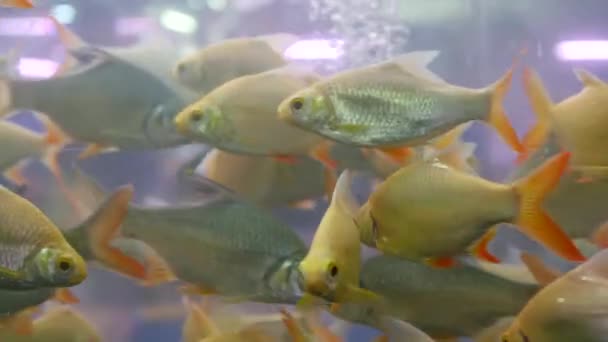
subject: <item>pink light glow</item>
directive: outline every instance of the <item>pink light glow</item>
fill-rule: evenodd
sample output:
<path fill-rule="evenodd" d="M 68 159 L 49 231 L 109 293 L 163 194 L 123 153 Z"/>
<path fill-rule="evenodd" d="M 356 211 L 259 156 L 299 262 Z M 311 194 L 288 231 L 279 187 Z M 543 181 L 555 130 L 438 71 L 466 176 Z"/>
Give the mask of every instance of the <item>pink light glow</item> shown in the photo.
<path fill-rule="evenodd" d="M 25 77 L 34 78 L 48 78 L 54 75 L 58 68 L 59 68 L 59 64 L 51 60 L 46 59 L 30 58 L 20 58 L 17 68 L 21 76 Z"/>
<path fill-rule="evenodd" d="M 120 35 L 139 35 L 143 33 L 151 31 L 155 27 L 155 22 L 152 18 L 142 17 L 126 17 L 124 18 L 120 18 L 116 21 L 115 28 L 116 33 Z"/>
<path fill-rule="evenodd" d="M 555 48 L 555 53 L 557 57 L 563 60 L 608 60 L 608 40 L 574 40 L 572 41 L 563 41 L 558 43 Z"/>
<path fill-rule="evenodd" d="M 28 17 L 8 18 L 0 18 L 0 35 L 11 36 L 45 36 L 54 34 L 54 30 L 53 23 L 48 18 L 42 17 Z"/>
<path fill-rule="evenodd" d="M 311 40 L 302 40 L 295 43 L 286 49 L 284 54 L 288 59 L 301 60 L 333 59 L 336 59 L 343 55 L 343 41 L 337 40 L 309 39 Z"/>

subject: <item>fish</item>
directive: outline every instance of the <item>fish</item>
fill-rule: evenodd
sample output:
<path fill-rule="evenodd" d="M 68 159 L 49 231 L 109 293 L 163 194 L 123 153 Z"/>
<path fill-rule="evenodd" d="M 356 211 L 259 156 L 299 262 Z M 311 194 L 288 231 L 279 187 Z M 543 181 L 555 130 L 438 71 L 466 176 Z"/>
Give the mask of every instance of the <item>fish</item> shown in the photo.
<path fill-rule="evenodd" d="M 359 278 L 361 259 L 361 249 L 359 235 L 354 219 L 356 208 L 350 188 L 352 181 L 352 174 L 347 169 L 339 177 L 331 202 L 322 219 L 314 235 L 309 251 L 299 265 L 302 281 L 302 286 L 307 294 L 336 303 L 352 301 L 379 301 L 379 297 L 373 293 L 359 287 Z M 299 304 L 304 306 L 313 299 L 304 297 Z"/>
<path fill-rule="evenodd" d="M 503 335 L 501 341 L 505 342 L 546 341 L 557 342 L 566 341 L 597 342 L 606 340 L 608 316 L 606 281 L 606 263 L 608 259 L 608 251 L 601 251 L 582 264 L 551 282 L 534 296 L 519 313 L 517 317 Z"/>
<path fill-rule="evenodd" d="M 71 307 L 63 306 L 58 306 L 48 310 L 40 317 L 34 320 L 31 333 L 26 335 L 20 334 L 4 329 L 0 329 L 0 339 L 4 341 L 20 342 L 53 341 L 78 342 L 82 341 L 91 342 L 101 342 L 102 340 L 98 329 L 94 326 L 80 313 Z"/>
<path fill-rule="evenodd" d="M 81 283 L 87 276 L 87 268 L 84 260 L 64 238 L 59 228 L 34 205 L 26 199 L 15 194 L 5 188 L 0 187 L 0 202 L 4 204 L 0 209 L 0 239 L 3 243 L 0 247 L 0 289 L 24 290 L 45 287 L 70 287 Z"/>
<path fill-rule="evenodd" d="M 322 165 L 310 158 L 302 158 L 295 164 L 284 163 L 272 158 L 235 154 L 216 149 L 212 149 L 205 157 L 200 167 L 203 176 L 237 193 L 241 197 L 263 207 L 272 207 L 281 206 L 300 207 L 307 203 L 323 196 L 326 192 L 325 177 Z"/>
<path fill-rule="evenodd" d="M 595 242 L 595 237 L 608 218 L 603 204 L 608 198 L 608 180 L 598 178 L 591 182 L 580 182 L 581 175 L 576 172 L 566 172 L 560 179 L 559 183 L 553 191 L 547 195 L 543 206 L 550 216 L 554 219 L 567 235 L 573 239 L 585 239 Z M 548 159 L 556 155 L 562 151 L 555 132 L 550 132 L 548 136 L 538 149 L 530 151 L 530 156 L 525 160 L 506 178 L 510 182 L 527 174 Z"/>
<path fill-rule="evenodd" d="M 559 144 L 563 149 L 572 153 L 571 168 L 580 173 L 583 181 L 608 176 L 608 159 L 600 148 L 605 142 L 604 132 L 601 128 L 608 123 L 608 111 L 604 109 L 608 102 L 604 100 L 608 92 L 608 84 L 586 70 L 580 69 L 575 69 L 575 74 L 584 87 L 579 93 L 573 95 L 558 103 L 554 104 L 546 90 L 539 75 L 531 68 L 525 68 L 524 73 L 524 87 L 537 119 L 537 123 L 528 133 L 524 145 L 528 151 L 533 150 L 546 140 L 549 131 L 554 130 Z"/>
<path fill-rule="evenodd" d="M 34 6 L 34 4 L 29 0 L 1 0 L 0 2 L 0 6 L 5 7 L 11 7 L 27 9 L 35 7 Z"/>
<path fill-rule="evenodd" d="M 297 265 L 306 253 L 306 246 L 292 229 L 261 209 L 245 201 L 236 198 L 232 192 L 206 179 L 209 189 L 214 189 L 215 193 L 210 193 L 208 198 L 201 202 L 170 207 L 144 207 L 129 203 L 133 191 L 132 187 L 124 186 L 114 191 L 92 217 L 117 217 L 126 215 L 117 229 L 103 235 L 105 241 L 120 238 L 136 239 L 151 247 L 166 263 L 165 275 L 171 280 L 176 278 L 191 285 L 184 289 L 185 292 L 214 293 L 236 300 L 248 299 L 252 301 L 271 302 L 296 302 L 299 296 Z M 120 259 L 110 258 L 114 268 L 120 269 L 129 264 L 123 255 Z M 204 267 L 191 267 L 194 259 L 205 263 Z M 135 269 L 140 279 L 142 275 L 136 262 L 129 269 Z M 198 187 L 202 180 L 197 180 Z"/>
<path fill-rule="evenodd" d="M 369 303 L 344 303 L 332 307 L 332 313 L 338 317 L 352 322 L 365 324 L 382 330 L 381 317 L 390 317 L 408 322 L 435 338 L 443 337 L 472 336 L 493 324 L 501 318 L 515 316 L 535 294 L 539 289 L 539 285 L 508 280 L 470 265 L 446 269 L 442 269 L 388 255 L 380 255 L 371 258 L 364 262 L 361 269 L 361 286 L 383 297 L 386 304 L 382 307 Z"/>
<path fill-rule="evenodd" d="M 433 342 L 432 338 L 411 324 L 410 323 L 392 318 L 384 317 L 382 320 L 382 330 L 385 334 L 383 339 L 381 341 L 391 342 L 394 341 L 423 342 Z"/>
<path fill-rule="evenodd" d="M 289 96 L 278 106 L 278 114 L 281 119 L 335 141 L 365 147 L 393 147 L 423 145 L 429 140 L 463 123 L 478 120 L 485 121 L 494 127 L 508 145 L 518 153 L 523 148 L 503 109 L 502 102 L 511 82 L 512 69 L 508 70 L 497 82 L 483 89 L 471 89 L 448 84 L 426 68 L 438 56 L 438 51 L 415 51 L 377 64 L 349 70 L 333 75 Z"/>
<path fill-rule="evenodd" d="M 584 257 L 570 239 L 542 208 L 542 203 L 547 194 L 555 187 L 568 164 L 569 153 L 561 153 L 547 161 L 524 178 L 510 184 L 494 183 L 477 176 L 458 171 L 436 161 L 423 161 L 406 166 L 388 178 L 370 195 L 368 200 L 360 209 L 356 219 L 363 243 L 389 254 L 420 261 L 424 261 L 439 267 L 450 267 L 455 263 L 454 257 L 468 251 L 477 257 L 492 262 L 500 261 L 486 249 L 493 238 L 497 223 L 509 223 L 517 225 L 522 232 L 538 241 L 558 255 L 572 261 L 584 261 Z M 482 208 L 478 203 L 486 203 Z"/>
<path fill-rule="evenodd" d="M 18 186 L 24 186 L 27 182 L 22 173 L 23 168 L 33 159 L 39 159 L 47 166 L 57 179 L 61 179 L 60 171 L 56 161 L 56 155 L 67 139 L 62 135 L 61 130 L 54 125 L 51 121 L 42 116 L 42 122 L 46 129 L 46 133 L 42 134 L 32 131 L 16 123 L 6 120 L 0 121 L 0 145 L 4 146 L 3 152 L 0 155 L 0 169 L 4 171 L 4 176 L 10 180 Z"/>
<path fill-rule="evenodd" d="M 202 305 L 186 300 L 184 302 L 187 312 L 187 316 L 182 329 L 182 341 L 186 342 L 213 341 L 218 342 L 222 341 L 226 342 L 253 341 L 280 341 L 274 338 L 263 329 L 253 325 L 244 325 L 243 322 L 238 323 L 225 330 L 220 328 L 214 319 Z"/>
<path fill-rule="evenodd" d="M 231 80 L 210 92 L 196 102 L 189 105 L 174 118 L 177 131 L 194 140 L 209 144 L 219 149 L 234 153 L 270 156 L 293 163 L 292 158 L 309 155 L 323 163 L 330 169 L 335 169 L 335 163 L 328 159 L 328 146 L 319 135 L 300 129 L 278 119 L 276 109 L 280 102 L 292 93 L 307 86 L 320 79 L 319 75 L 306 69 L 291 65 L 252 75 L 244 76 Z"/>
<path fill-rule="evenodd" d="M 0 106 L 7 113 L 20 109 L 31 109 L 45 114 L 62 129 L 65 134 L 75 140 L 89 143 L 88 148 L 81 153 L 81 158 L 89 157 L 109 147 L 115 147 L 121 149 L 155 149 L 173 147 L 188 143 L 186 139 L 177 133 L 173 125 L 173 118 L 191 99 L 152 74 L 137 66 L 103 49 L 88 45 L 73 48 L 67 47 L 67 54 L 79 61 L 78 66 L 50 79 L 21 79 L 5 76 L 0 81 L 0 87 L 3 91 L 1 98 L 6 100 Z"/>
<path fill-rule="evenodd" d="M 224 40 L 207 46 L 177 62 L 173 69 L 173 76 L 182 84 L 202 95 L 206 94 L 223 84 L 238 77 L 259 73 L 287 65 L 287 63 L 283 55 L 284 50 L 298 40 L 297 36 L 285 33 L 276 34 L 253 37 L 243 37 Z"/>

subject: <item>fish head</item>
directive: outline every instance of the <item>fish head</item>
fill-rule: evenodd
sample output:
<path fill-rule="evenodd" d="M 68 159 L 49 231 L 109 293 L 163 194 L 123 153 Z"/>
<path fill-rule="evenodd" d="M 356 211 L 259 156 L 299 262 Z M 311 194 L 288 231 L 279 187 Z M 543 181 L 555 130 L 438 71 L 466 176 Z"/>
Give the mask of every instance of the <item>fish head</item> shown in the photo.
<path fill-rule="evenodd" d="M 212 144 L 220 144 L 229 140 L 234 137 L 231 121 L 223 112 L 221 107 L 204 97 L 202 100 L 189 106 L 176 116 L 174 122 L 176 128 L 179 133 L 186 136 L 199 141 Z"/>
<path fill-rule="evenodd" d="M 54 247 L 44 247 L 35 255 L 33 261 L 35 269 L 35 273 L 40 281 L 50 286 L 59 287 L 64 287 L 73 286 L 81 283 L 87 276 L 87 268 L 86 263 L 82 257 L 73 250 L 69 249 Z"/>
<path fill-rule="evenodd" d="M 300 263 L 299 268 L 302 279 L 303 290 L 315 296 L 330 300 L 334 297 L 340 283 L 341 275 L 341 265 L 331 258 L 322 258 L 312 257 L 309 255 Z"/>
<path fill-rule="evenodd" d="M 325 95 L 314 87 L 308 87 L 297 92 L 293 95 L 282 101 L 278 108 L 278 115 L 280 119 L 296 126 L 316 132 L 334 131 L 337 124 L 337 118 L 329 101 Z"/>

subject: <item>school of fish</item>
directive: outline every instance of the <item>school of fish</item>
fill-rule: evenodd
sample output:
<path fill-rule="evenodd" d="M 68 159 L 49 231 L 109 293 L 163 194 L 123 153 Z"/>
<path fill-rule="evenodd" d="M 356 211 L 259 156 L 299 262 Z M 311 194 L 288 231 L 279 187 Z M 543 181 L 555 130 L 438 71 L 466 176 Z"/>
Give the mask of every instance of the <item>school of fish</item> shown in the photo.
<path fill-rule="evenodd" d="M 434 60 L 441 58 L 439 51 L 412 51 L 380 62 L 325 75 L 287 60 L 282 53 L 300 37 L 287 33 L 232 38 L 207 45 L 183 58 L 169 53 L 165 45 L 145 41 L 130 49 L 93 46 L 49 16 L 67 56 L 57 72 L 48 79 L 25 79 L 16 73 L 19 49 L 9 52 L 0 63 L 0 167 L 8 184 L 0 187 L 0 341 L 104 341 L 103 333 L 70 305 L 81 301 L 69 288 L 89 282 L 89 266 L 122 275 L 139 286 L 151 288 L 166 284 L 175 284 L 183 303 L 176 303 L 178 317 L 184 317 L 181 341 L 295 341 L 346 342 L 350 324 L 363 325 L 377 330 L 375 341 L 455 341 L 463 336 L 481 342 L 608 342 L 608 250 L 608 215 L 604 203 L 608 196 L 608 159 L 602 148 L 608 140 L 608 84 L 587 70 L 573 70 L 583 89 L 560 102 L 553 101 L 538 72 L 518 60 L 492 84 L 474 89 L 449 83 L 429 69 Z M 175 168 L 177 183 L 201 195 L 199 201 L 148 206 L 133 200 L 137 189 L 131 183 L 108 189 L 80 168 L 79 162 L 102 154 L 168 150 L 197 143 L 209 148 Z M 503 182 L 481 178 L 475 151 L 480 142 L 465 141 L 464 135 L 475 120 L 489 125 L 507 147 L 518 154 L 511 173 Z M 37 160 L 50 171 L 79 223 L 61 226 L 24 194 L 34 182 L 24 170 Z M 518 73 L 536 121 L 520 140 L 502 104 Z M 311 244 L 275 214 L 277 208 L 297 213 L 318 213 Z M 29 109 L 45 130 L 40 134 L 12 120 L 12 114 Z M 544 253 L 538 255 L 495 238 L 501 234 L 518 234 Z M 68 144 L 80 149 L 67 171 L 58 160 Z M 0 6 L 26 10 L 36 5 L 27 0 L 3 0 Z M 239 307 L 253 303 L 270 308 L 271 314 L 249 312 Z M 497 255 L 501 247 L 518 257 L 506 264 Z M 566 271 L 546 261 L 549 257 L 568 266 Z"/>

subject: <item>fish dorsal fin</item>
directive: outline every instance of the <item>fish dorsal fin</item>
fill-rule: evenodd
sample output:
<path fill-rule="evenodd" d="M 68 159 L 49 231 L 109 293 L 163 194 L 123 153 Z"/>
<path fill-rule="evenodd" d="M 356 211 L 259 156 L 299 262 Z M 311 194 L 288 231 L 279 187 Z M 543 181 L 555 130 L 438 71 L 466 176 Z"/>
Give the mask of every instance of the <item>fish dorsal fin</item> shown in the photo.
<path fill-rule="evenodd" d="M 61 43 L 65 50 L 68 51 L 84 47 L 88 45 L 82 38 L 62 24 L 53 16 L 49 16 Z M 62 75 L 76 67 L 80 62 L 69 53 L 65 53 L 65 58 L 53 76 L 58 76 Z"/>
<path fill-rule="evenodd" d="M 415 51 L 395 57 L 389 61 L 386 62 L 387 65 L 396 65 L 402 70 L 411 74 L 414 76 L 439 84 L 447 84 L 447 82 L 427 68 L 428 66 L 439 54 L 439 51 Z"/>
<path fill-rule="evenodd" d="M 295 35 L 287 33 L 279 33 L 275 34 L 257 36 L 256 39 L 266 42 L 274 51 L 281 55 L 284 53 L 287 48 L 299 40 L 299 38 Z"/>
<path fill-rule="evenodd" d="M 530 253 L 523 251 L 520 256 L 523 263 L 524 263 L 536 280 L 541 286 L 545 286 L 553 282 L 553 281 L 561 276 L 561 273 L 549 267 L 544 263 L 542 259 Z"/>
<path fill-rule="evenodd" d="M 574 72 L 577 77 L 582 84 L 588 87 L 593 87 L 604 86 L 607 84 L 606 83 L 590 72 L 580 68 L 576 68 L 578 69 L 574 69 Z"/>
<path fill-rule="evenodd" d="M 348 170 L 344 170 L 339 177 L 336 184 L 332 198 L 332 205 L 336 205 L 338 209 L 342 210 L 350 216 L 354 218 L 356 215 L 358 208 L 357 202 L 351 190 L 352 180 L 352 171 Z"/>

